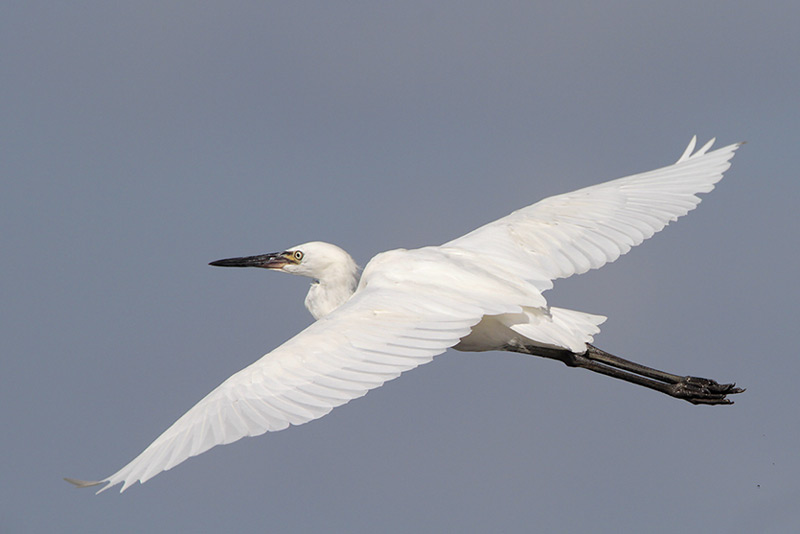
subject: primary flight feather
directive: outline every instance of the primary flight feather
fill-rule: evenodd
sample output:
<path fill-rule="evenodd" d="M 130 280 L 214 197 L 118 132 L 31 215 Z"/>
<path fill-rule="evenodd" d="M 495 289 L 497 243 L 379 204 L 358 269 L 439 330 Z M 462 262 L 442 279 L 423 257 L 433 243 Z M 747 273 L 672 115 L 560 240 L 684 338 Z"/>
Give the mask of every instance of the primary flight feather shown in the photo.
<path fill-rule="evenodd" d="M 660 391 L 696 404 L 728 404 L 726 395 L 744 391 L 729 384 L 662 372 L 610 355 L 590 344 L 606 317 L 548 306 L 542 293 L 553 286 L 553 281 L 599 267 L 614 260 L 698 205 L 698 194 L 710 192 L 728 167 L 739 143 L 709 152 L 714 139 L 695 152 L 695 138 L 674 165 L 544 199 L 440 246 L 384 252 L 372 258 L 359 278 L 357 265 L 347 253 L 334 245 L 315 241 L 289 248 L 284 252 L 220 260 L 211 265 L 266 268 L 307 276 L 314 280 L 305 302 L 316 321 L 290 340 L 223 382 L 179 419 L 124 468 L 100 481 L 67 480 L 80 487 L 107 484 L 100 491 L 121 483 L 124 490 L 213 447 L 319 418 L 335 408 L 430 360 L 450 347 L 467 351 L 504 350 L 551 358 Z"/>

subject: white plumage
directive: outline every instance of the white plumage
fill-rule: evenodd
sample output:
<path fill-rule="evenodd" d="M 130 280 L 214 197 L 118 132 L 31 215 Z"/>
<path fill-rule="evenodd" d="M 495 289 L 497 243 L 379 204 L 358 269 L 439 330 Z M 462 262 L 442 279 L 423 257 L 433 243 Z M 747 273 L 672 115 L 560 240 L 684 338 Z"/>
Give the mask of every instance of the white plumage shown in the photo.
<path fill-rule="evenodd" d="M 315 242 L 293 247 L 283 253 L 216 261 L 214 265 L 266 267 L 315 278 L 305 304 L 318 320 L 290 340 L 229 378 L 194 406 L 124 468 L 99 482 L 70 481 L 81 486 L 108 483 L 100 491 L 122 482 L 121 492 L 137 481 L 142 482 L 214 446 L 308 422 L 419 365 L 450 348 L 468 351 L 554 349 L 583 355 L 605 317 L 548 306 L 541 293 L 552 287 L 552 280 L 582 273 L 614 260 L 699 204 L 697 194 L 710 192 L 729 166 L 737 144 L 709 152 L 713 139 L 694 154 L 695 138 L 678 161 L 670 166 L 547 198 L 438 247 L 390 251 L 375 256 L 366 266 L 359 280 L 355 263 L 344 251 L 330 244 Z"/>

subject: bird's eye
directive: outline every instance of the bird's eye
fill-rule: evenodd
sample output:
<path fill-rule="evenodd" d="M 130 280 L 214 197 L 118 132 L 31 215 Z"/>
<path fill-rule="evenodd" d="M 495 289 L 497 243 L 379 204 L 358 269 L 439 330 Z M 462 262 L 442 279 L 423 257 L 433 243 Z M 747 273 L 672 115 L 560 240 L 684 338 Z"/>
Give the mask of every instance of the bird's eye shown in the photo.
<path fill-rule="evenodd" d="M 298 250 L 293 253 L 295 259 L 298 261 L 302 260 L 302 259 L 304 255 L 302 251 L 301 251 Z"/>

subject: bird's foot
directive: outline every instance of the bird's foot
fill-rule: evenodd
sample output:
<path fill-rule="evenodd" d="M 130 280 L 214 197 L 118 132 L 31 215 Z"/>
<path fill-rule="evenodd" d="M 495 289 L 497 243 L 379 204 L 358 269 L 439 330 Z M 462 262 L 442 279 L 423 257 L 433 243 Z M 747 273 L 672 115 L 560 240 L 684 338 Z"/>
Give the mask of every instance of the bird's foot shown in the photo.
<path fill-rule="evenodd" d="M 722 384 L 710 379 L 688 376 L 686 376 L 670 386 L 668 394 L 676 398 L 682 399 L 696 405 L 703 404 L 711 405 L 726 404 L 733 404 L 733 402 L 725 396 L 744 392 L 745 388 L 737 388 L 734 383 L 728 384 Z"/>

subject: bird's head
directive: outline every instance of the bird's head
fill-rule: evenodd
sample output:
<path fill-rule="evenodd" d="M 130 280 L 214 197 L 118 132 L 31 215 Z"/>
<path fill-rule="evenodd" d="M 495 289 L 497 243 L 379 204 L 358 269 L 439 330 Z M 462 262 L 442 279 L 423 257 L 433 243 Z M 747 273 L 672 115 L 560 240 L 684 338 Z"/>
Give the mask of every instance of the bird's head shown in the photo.
<path fill-rule="evenodd" d="M 344 276 L 354 276 L 357 272 L 358 267 L 349 254 L 339 247 L 325 242 L 310 242 L 292 247 L 282 252 L 277 252 L 253 256 L 224 259 L 211 262 L 211 266 L 236 267 L 256 267 L 280 271 L 304 276 L 323 281 Z"/>

